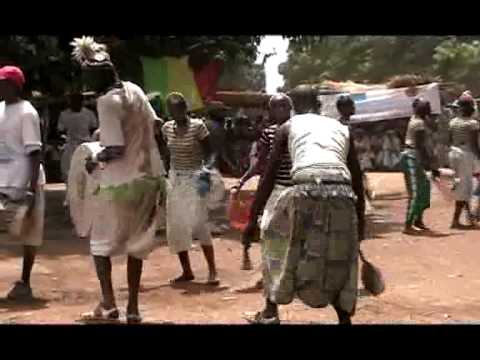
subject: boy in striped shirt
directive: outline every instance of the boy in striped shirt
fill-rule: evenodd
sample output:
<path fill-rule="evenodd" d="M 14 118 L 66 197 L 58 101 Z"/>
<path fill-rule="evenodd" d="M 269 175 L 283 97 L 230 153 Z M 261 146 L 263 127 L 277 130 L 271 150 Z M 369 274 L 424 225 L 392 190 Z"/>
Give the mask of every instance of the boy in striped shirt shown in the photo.
<path fill-rule="evenodd" d="M 167 198 L 167 239 L 171 252 L 178 255 L 184 273 L 177 278 L 172 280 L 171 284 L 193 281 L 194 277 L 190 262 L 188 251 L 192 247 L 192 239 L 197 239 L 200 243 L 209 268 L 208 285 L 219 285 L 218 281 L 211 235 L 208 225 L 207 192 L 209 192 L 210 180 L 210 173 L 215 163 L 216 157 L 210 146 L 208 129 L 202 120 L 189 117 L 187 113 L 187 105 L 182 93 L 171 93 L 167 99 L 168 112 L 174 120 L 165 123 L 162 130 L 170 155 L 169 164 L 169 186 Z"/>

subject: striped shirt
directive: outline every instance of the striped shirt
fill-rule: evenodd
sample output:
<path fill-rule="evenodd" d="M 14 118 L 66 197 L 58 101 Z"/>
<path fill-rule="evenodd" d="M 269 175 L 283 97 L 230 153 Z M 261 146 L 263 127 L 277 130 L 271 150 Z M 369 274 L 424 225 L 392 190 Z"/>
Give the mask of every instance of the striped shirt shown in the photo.
<path fill-rule="evenodd" d="M 451 133 L 452 137 L 452 145 L 455 146 L 467 145 L 471 145 L 471 133 L 479 130 L 479 125 L 477 121 L 470 118 L 456 117 L 450 121 L 449 125 L 449 129 Z"/>
<path fill-rule="evenodd" d="M 175 170 L 197 170 L 203 165 L 204 154 L 201 142 L 203 140 L 209 136 L 209 132 L 203 121 L 199 119 L 189 118 L 185 131 L 178 132 L 176 121 L 168 121 L 162 128 L 163 135 L 167 143 L 168 148 L 170 152 L 171 168 Z"/>
<path fill-rule="evenodd" d="M 291 177 L 291 173 L 292 165 L 291 158 L 287 149 L 282 156 L 281 164 L 277 172 L 276 179 L 276 183 L 280 185 L 288 186 L 292 186 L 293 184 Z M 273 149 L 275 136 L 278 125 L 274 124 L 264 129 L 260 138 L 260 143 L 267 147 L 269 154 L 271 153 Z"/>

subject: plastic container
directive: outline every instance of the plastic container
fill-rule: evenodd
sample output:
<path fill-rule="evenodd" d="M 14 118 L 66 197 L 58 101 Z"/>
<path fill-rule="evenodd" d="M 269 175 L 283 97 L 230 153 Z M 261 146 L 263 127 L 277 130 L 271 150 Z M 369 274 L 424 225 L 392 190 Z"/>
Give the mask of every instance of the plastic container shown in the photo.
<path fill-rule="evenodd" d="M 249 222 L 250 210 L 254 200 L 254 193 L 241 191 L 235 195 L 231 194 L 229 201 L 229 209 L 228 209 L 230 224 L 231 228 L 236 229 L 234 230 L 244 231 Z"/>
<path fill-rule="evenodd" d="M 198 177 L 198 186 L 197 190 L 201 197 L 204 197 L 209 193 L 211 185 L 210 173 L 205 171 L 206 172 L 201 172 Z"/>

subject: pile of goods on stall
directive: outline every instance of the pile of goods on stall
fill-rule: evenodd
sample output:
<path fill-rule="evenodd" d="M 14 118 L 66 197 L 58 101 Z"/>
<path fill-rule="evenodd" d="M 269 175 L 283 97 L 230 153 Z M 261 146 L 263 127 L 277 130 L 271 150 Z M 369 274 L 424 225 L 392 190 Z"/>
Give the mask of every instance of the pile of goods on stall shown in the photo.
<path fill-rule="evenodd" d="M 387 84 L 379 84 L 369 85 L 350 82 L 341 82 L 327 81 L 321 84 L 319 91 L 319 99 L 322 104 L 322 113 L 328 116 L 339 117 L 336 107 L 336 101 L 339 95 L 350 95 L 355 102 L 356 113 L 351 119 L 351 127 L 362 168 L 365 170 L 390 171 L 398 170 L 400 155 L 403 148 L 404 139 L 409 119 L 413 115 L 412 103 L 416 96 L 421 96 L 431 102 L 432 113 L 438 117 L 438 121 L 443 123 L 446 119 L 443 113 L 442 102 L 439 83 L 432 82 L 413 75 L 393 77 Z M 442 152 L 442 133 L 435 133 L 433 141 L 437 152 Z M 445 128 L 439 125 L 439 129 Z"/>

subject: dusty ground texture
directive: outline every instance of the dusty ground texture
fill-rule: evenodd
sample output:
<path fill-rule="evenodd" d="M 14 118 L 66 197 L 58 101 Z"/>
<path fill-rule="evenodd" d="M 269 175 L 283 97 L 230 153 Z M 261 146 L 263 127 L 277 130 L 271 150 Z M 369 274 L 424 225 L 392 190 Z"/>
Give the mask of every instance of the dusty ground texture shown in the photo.
<path fill-rule="evenodd" d="M 475 256 L 480 253 L 479 231 L 450 231 L 449 226 L 453 206 L 433 191 L 432 208 L 426 212 L 426 222 L 435 232 L 414 238 L 401 234 L 406 204 L 406 195 L 402 175 L 379 173 L 369 175 L 377 193 L 374 216 L 370 217 L 370 238 L 361 245 L 366 255 L 383 271 L 387 284 L 387 291 L 378 298 L 368 296 L 360 289 L 357 313 L 353 321 L 358 324 L 383 323 L 431 323 L 474 322 L 480 318 L 480 308 L 476 297 L 480 292 L 480 264 Z M 19 275 L 21 267 L 20 249 L 14 244 L 8 244 L 2 236 L 0 246 L 0 323 L 75 324 L 80 313 L 93 309 L 98 300 L 99 290 L 92 262 L 88 254 L 88 241 L 74 238 L 71 228 L 64 220 L 62 207 L 63 189 L 58 186 L 49 186 L 45 240 L 32 275 L 32 284 L 37 300 L 31 304 L 12 304 L 2 298 Z M 234 293 L 234 288 L 253 282 L 258 272 L 240 270 L 242 249 L 239 243 L 239 233 L 231 232 L 215 240 L 216 256 L 222 285 L 215 289 L 202 284 L 206 279 L 206 266 L 201 251 L 193 250 L 191 256 L 197 279 L 193 284 L 172 288 L 167 281 L 180 273 L 177 258 L 169 253 L 165 245 L 157 249 L 145 264 L 140 302 L 145 321 L 156 323 L 172 322 L 178 324 L 245 324 L 242 315 L 260 309 L 263 301 L 260 291 L 244 294 Z M 297 301 L 281 308 L 281 319 L 288 323 L 336 323 L 334 309 L 310 309 Z M 126 305 L 126 266 L 124 257 L 114 258 L 114 283 L 119 307 L 123 310 Z M 256 268 L 260 266 L 259 246 L 254 244 L 251 254 Z"/>

